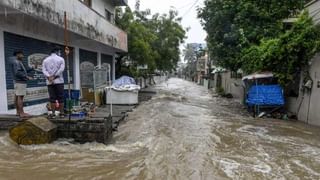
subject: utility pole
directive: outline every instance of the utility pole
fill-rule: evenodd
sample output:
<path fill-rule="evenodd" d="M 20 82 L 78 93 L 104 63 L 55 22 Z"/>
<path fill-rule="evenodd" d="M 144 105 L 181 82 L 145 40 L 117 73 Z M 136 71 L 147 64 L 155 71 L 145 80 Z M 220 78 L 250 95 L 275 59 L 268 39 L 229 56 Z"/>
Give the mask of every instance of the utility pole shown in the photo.
<path fill-rule="evenodd" d="M 68 110 L 68 136 L 70 137 L 71 132 L 70 134 L 71 115 L 71 88 L 70 71 L 70 67 L 69 56 L 70 52 L 69 45 L 69 39 L 67 27 L 67 14 L 65 10 L 64 15 L 64 39 L 65 53 L 66 67 L 67 71 L 67 75 L 68 81 L 67 79 L 68 85 L 68 100 L 65 102 L 67 103 L 66 106 Z"/>

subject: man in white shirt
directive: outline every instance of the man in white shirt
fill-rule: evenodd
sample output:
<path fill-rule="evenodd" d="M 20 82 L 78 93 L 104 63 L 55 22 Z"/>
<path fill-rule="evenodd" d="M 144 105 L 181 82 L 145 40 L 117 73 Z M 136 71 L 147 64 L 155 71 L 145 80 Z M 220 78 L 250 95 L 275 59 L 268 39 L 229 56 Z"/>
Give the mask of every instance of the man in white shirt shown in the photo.
<path fill-rule="evenodd" d="M 53 110 L 53 114 L 55 114 L 55 111 L 60 111 L 60 116 L 63 117 L 64 115 L 64 81 L 63 74 L 65 67 L 65 60 L 60 56 L 60 52 L 61 52 L 59 48 L 56 48 L 52 50 L 51 55 L 44 60 L 42 65 L 42 69 L 43 73 L 47 79 L 46 81 L 48 89 L 51 108 Z"/>

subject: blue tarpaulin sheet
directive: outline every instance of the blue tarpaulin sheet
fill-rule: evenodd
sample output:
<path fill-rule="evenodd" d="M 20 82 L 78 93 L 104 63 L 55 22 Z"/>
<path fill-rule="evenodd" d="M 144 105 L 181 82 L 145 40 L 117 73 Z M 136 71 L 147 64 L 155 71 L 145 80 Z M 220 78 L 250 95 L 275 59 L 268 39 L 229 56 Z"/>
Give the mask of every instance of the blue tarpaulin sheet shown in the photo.
<path fill-rule="evenodd" d="M 254 86 L 253 86 L 249 89 L 247 97 L 246 102 L 249 106 L 259 105 L 264 106 L 262 105 L 269 106 L 283 106 L 284 104 L 284 102 L 283 91 L 280 85 L 256 85 Z"/>

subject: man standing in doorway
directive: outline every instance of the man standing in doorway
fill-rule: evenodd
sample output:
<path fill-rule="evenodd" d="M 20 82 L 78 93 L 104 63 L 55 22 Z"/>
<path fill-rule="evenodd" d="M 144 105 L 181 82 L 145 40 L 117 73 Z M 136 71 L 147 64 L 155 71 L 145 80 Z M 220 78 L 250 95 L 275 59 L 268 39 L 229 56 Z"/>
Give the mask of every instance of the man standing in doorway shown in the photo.
<path fill-rule="evenodd" d="M 56 111 L 60 111 L 60 116 L 63 117 L 64 115 L 64 81 L 63 74 L 65 67 L 65 61 L 61 56 L 61 50 L 58 48 L 56 48 L 52 50 L 51 55 L 44 60 L 42 65 L 42 69 L 43 73 L 47 79 L 46 81 L 48 89 L 50 102 L 52 111 L 53 111 L 53 118 L 56 113 L 54 112 Z"/>
<path fill-rule="evenodd" d="M 16 50 L 13 54 L 14 56 L 11 62 L 12 68 L 13 78 L 14 82 L 15 100 L 16 111 L 16 115 L 22 117 L 26 117 L 30 116 L 30 115 L 24 112 L 23 105 L 23 101 L 25 95 L 26 97 L 27 85 L 27 81 L 33 79 L 26 74 L 34 69 L 33 68 L 25 67 L 23 63 L 23 60 L 24 56 L 22 51 L 18 50 Z"/>

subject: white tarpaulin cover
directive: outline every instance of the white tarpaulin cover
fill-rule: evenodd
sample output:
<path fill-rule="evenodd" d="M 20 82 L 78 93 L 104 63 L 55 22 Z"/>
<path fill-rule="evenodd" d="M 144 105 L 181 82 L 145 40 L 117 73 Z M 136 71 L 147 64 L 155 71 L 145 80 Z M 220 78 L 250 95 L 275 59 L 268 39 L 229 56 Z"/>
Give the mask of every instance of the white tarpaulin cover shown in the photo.
<path fill-rule="evenodd" d="M 221 67 L 218 67 L 214 66 L 214 69 L 211 73 L 213 74 L 227 71 L 227 70 Z"/>
<path fill-rule="evenodd" d="M 273 73 L 269 72 L 263 72 L 259 73 L 256 73 L 245 76 L 242 78 L 242 81 L 250 80 L 254 79 L 265 78 L 271 78 L 273 77 Z"/>
<path fill-rule="evenodd" d="M 140 86 L 138 85 L 136 85 L 135 80 L 131 77 L 126 76 L 122 76 L 118 79 L 114 81 L 116 82 L 113 83 L 111 88 L 118 91 L 136 91 L 140 90 Z"/>

